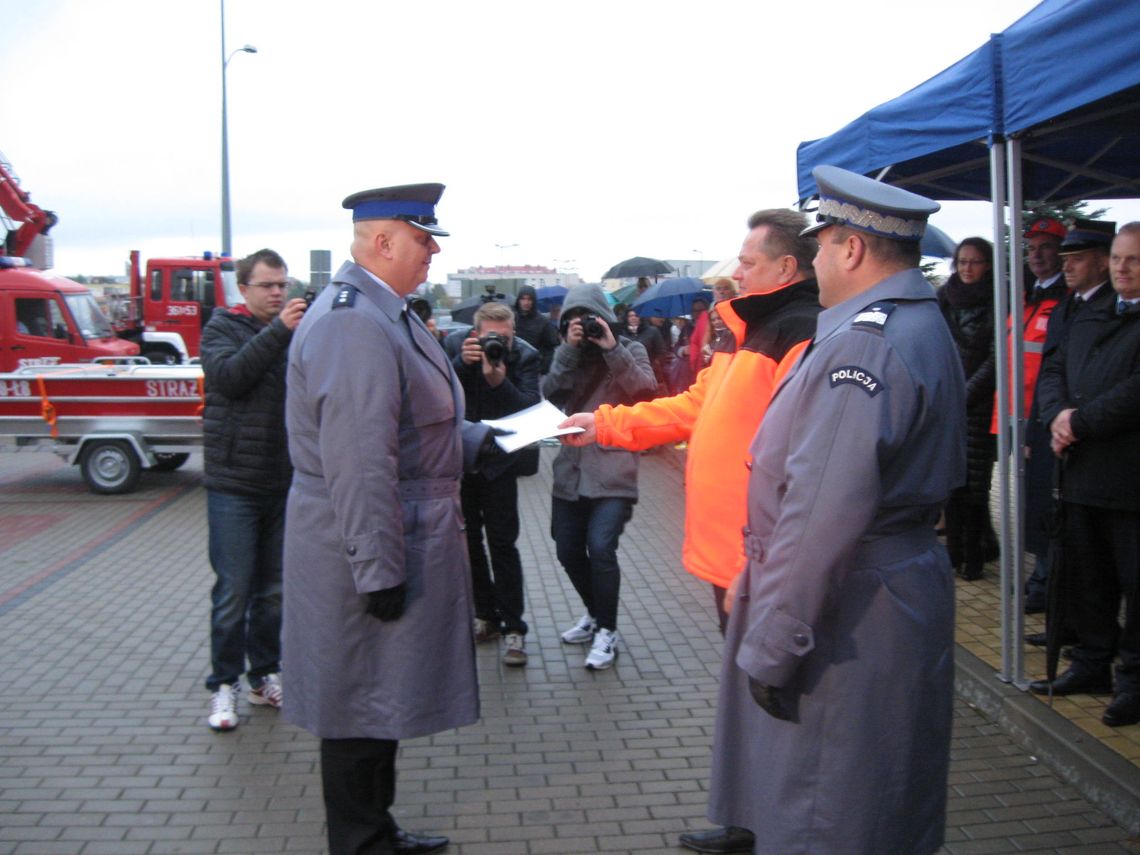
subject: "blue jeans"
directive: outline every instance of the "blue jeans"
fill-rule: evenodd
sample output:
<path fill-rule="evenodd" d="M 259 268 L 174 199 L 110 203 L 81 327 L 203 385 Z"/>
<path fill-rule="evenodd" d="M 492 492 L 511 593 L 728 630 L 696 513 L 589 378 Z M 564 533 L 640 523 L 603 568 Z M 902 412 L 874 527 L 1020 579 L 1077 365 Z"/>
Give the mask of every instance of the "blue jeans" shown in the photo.
<path fill-rule="evenodd" d="M 211 633 L 212 672 L 206 681 L 206 687 L 213 692 L 222 684 L 236 684 L 249 663 L 248 675 L 251 686 L 258 687 L 266 675 L 280 671 L 283 542 L 286 495 L 243 495 L 207 490 L 207 508 L 209 531 L 209 555 L 216 577 L 212 592 Z"/>
<path fill-rule="evenodd" d="M 557 556 L 588 611 L 601 628 L 615 630 L 620 586 L 620 569 L 617 559 L 618 541 L 626 523 L 632 516 L 633 500 L 621 498 L 582 498 L 572 501 L 554 497 L 552 501 L 551 533 L 556 545 Z"/>

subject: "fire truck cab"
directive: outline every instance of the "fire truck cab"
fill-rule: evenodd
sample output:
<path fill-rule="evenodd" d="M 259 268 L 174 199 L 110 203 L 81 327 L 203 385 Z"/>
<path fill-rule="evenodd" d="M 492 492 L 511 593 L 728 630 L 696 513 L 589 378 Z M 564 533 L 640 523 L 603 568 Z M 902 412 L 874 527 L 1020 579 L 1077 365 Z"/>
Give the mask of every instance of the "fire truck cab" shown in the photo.
<path fill-rule="evenodd" d="M 119 335 L 137 342 L 143 355 L 155 364 L 179 364 L 199 355 L 202 330 L 215 308 L 232 306 L 245 302 L 237 286 L 235 266 L 232 259 L 206 253 L 198 257 L 148 259 L 143 275 L 138 251 L 131 251 L 130 298 L 112 309 L 112 320 Z"/>
<path fill-rule="evenodd" d="M 99 358 L 137 355 L 139 350 L 136 345 L 117 336 L 89 290 L 73 281 L 32 269 L 21 259 L 0 255 L 0 372 L 9 372 L 28 367 L 84 362 Z"/>

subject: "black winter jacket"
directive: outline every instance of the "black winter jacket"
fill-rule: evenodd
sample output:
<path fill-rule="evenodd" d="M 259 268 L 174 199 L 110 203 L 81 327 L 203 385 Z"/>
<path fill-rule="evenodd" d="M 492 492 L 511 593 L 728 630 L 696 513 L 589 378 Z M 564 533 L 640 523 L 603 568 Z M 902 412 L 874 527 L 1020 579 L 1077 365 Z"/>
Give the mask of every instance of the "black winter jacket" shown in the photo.
<path fill-rule="evenodd" d="M 541 399 L 539 388 L 539 354 L 533 347 L 516 335 L 512 339 L 506 358 L 507 376 L 499 386 L 491 387 L 483 376 L 481 364 L 466 364 L 461 356 L 462 344 L 469 332 L 464 330 L 452 333 L 444 339 L 443 345 L 464 390 L 465 396 L 465 419 L 470 422 L 502 418 L 539 403 Z M 508 455 L 492 456 L 481 464 L 480 473 L 487 479 L 492 480 L 504 474 L 530 475 L 537 471 L 539 451 L 538 446 L 530 446 Z"/>
<path fill-rule="evenodd" d="M 530 312 L 522 312 L 518 306 L 517 296 L 514 304 L 515 318 L 515 330 L 516 336 L 529 344 L 538 351 L 539 361 L 539 373 L 544 374 L 549 372 L 554 351 L 561 342 L 558 330 L 548 318 L 538 311 L 536 305 Z M 536 299 L 536 290 L 531 286 L 522 286 L 519 290 L 518 296 L 528 295 Z"/>
<path fill-rule="evenodd" d="M 258 495 L 286 493 L 293 475 L 288 453 L 284 414 L 287 358 L 292 332 L 277 318 L 267 325 L 253 318 L 244 307 L 215 311 L 203 331 L 201 353 L 205 379 L 206 400 L 203 423 L 204 435 L 205 487 L 222 492 Z"/>
<path fill-rule="evenodd" d="M 963 491 L 978 502 L 988 499 L 992 465 L 995 458 L 995 439 L 990 431 L 993 413 L 995 384 L 993 290 L 992 280 L 988 277 L 976 286 L 964 286 L 955 274 L 937 294 L 938 304 L 956 346 L 966 379 L 967 479 Z"/>
<path fill-rule="evenodd" d="M 1070 423 L 1078 440 L 1067 449 L 1062 488 L 1065 501 L 1104 508 L 1140 512 L 1140 304 L 1132 306 L 1126 314 L 1116 315 L 1114 299 L 1083 310 L 1072 324 L 1067 335 L 1045 360 L 1038 386 L 1041 425 L 1048 426 L 1063 409 L 1076 408 Z"/>

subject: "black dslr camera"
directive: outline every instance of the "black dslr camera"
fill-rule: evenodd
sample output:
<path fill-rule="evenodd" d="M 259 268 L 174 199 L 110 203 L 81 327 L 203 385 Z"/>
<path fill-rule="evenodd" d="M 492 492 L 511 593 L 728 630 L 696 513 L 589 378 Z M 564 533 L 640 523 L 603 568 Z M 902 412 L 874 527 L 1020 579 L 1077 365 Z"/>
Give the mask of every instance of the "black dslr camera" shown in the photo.
<path fill-rule="evenodd" d="M 580 318 L 582 326 L 584 337 L 588 339 L 594 339 L 603 338 L 605 335 L 606 328 L 601 320 L 595 315 L 585 315 Z M 571 319 L 562 319 L 560 323 L 560 331 L 564 339 L 566 336 Z"/>
<path fill-rule="evenodd" d="M 502 336 L 495 332 L 489 332 L 477 340 L 488 362 L 493 365 L 499 365 L 504 359 L 507 352 L 507 340 Z"/>

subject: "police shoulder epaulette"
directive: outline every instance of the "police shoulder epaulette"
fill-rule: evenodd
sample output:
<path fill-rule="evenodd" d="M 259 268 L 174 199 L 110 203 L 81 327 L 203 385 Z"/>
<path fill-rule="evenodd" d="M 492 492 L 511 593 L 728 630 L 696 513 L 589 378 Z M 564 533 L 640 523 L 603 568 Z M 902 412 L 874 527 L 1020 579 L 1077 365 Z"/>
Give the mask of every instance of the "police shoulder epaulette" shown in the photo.
<path fill-rule="evenodd" d="M 354 305 L 357 293 L 356 288 L 350 284 L 345 284 L 340 289 L 335 296 L 332 303 L 332 309 L 336 309 L 346 307 L 351 307 Z"/>
<path fill-rule="evenodd" d="M 882 332 L 891 314 L 897 307 L 896 303 L 889 301 L 878 301 L 866 307 L 854 317 L 851 323 L 852 328 L 878 333 Z"/>

